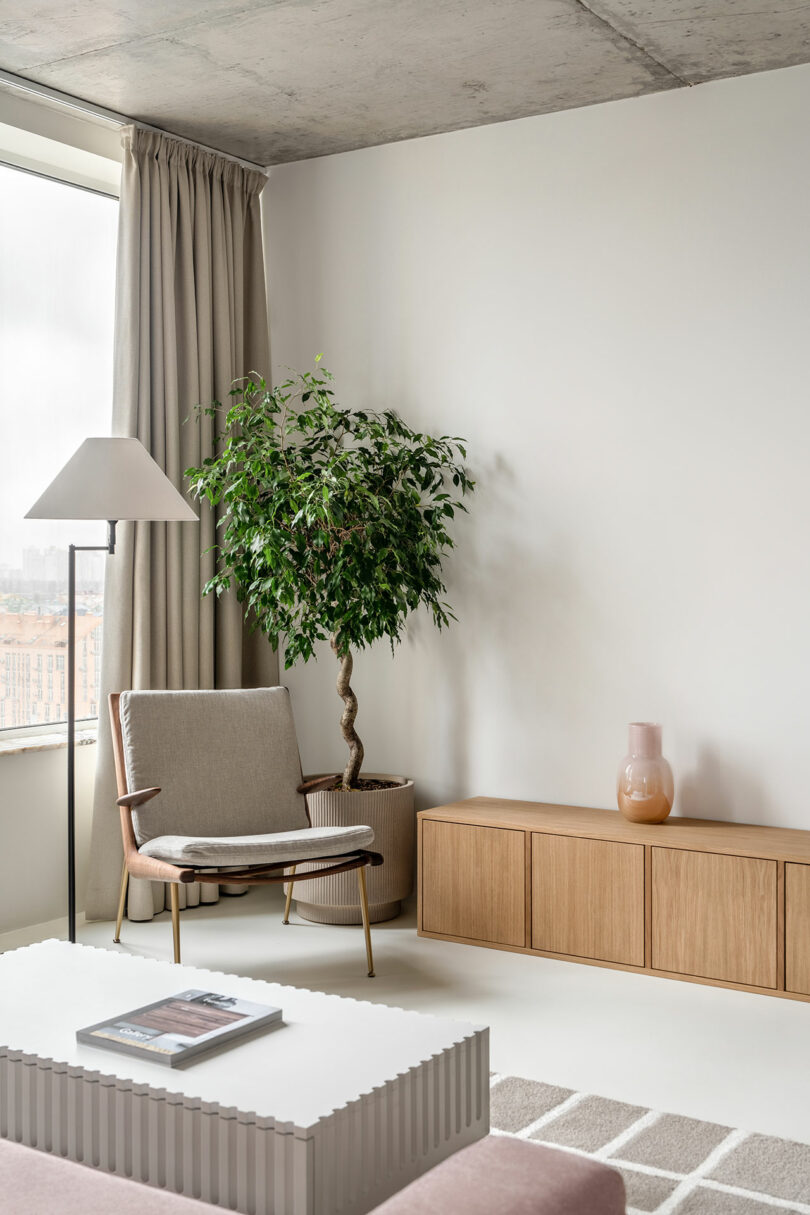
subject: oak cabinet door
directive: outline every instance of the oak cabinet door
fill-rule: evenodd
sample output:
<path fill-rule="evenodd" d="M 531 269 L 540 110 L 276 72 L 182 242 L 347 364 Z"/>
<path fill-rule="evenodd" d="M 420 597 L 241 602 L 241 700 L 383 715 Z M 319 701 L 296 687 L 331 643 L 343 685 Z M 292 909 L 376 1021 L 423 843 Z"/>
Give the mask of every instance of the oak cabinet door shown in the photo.
<path fill-rule="evenodd" d="M 787 863 L 785 867 L 785 899 L 786 921 L 785 928 L 786 962 L 785 980 L 786 990 L 810 996 L 810 865 Z"/>
<path fill-rule="evenodd" d="M 532 947 L 542 951 L 644 967 L 644 849 L 641 845 L 532 833 Z"/>
<path fill-rule="evenodd" d="M 525 946 L 525 831 L 485 827 L 422 819 L 420 878 L 423 931 L 473 940 L 521 947 Z"/>
<path fill-rule="evenodd" d="M 777 861 L 655 847 L 652 851 L 652 967 L 659 970 L 753 986 L 775 988 L 777 984 Z"/>

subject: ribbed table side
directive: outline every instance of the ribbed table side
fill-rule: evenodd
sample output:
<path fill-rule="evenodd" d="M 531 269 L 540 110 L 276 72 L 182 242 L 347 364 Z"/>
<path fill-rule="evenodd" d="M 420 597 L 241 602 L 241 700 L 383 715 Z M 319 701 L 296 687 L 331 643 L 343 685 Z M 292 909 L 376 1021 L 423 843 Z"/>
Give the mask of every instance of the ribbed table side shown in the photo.
<path fill-rule="evenodd" d="M 332 1112 L 307 1129 L 58 1062 L 0 1046 L 0 1136 L 112 1173 L 251 1215 L 362 1215 L 450 1154 L 489 1132 L 488 1029 L 474 1031 L 443 1051 Z"/>
<path fill-rule="evenodd" d="M 0 1136 L 121 1176 L 252 1215 L 288 1212 L 292 1215 L 314 1215 L 308 1197 L 313 1141 L 265 1119 L 163 1090 L 91 1072 L 26 1053 L 0 1048 Z"/>
<path fill-rule="evenodd" d="M 347 1104 L 319 1122 L 315 1138 L 314 1215 L 362 1215 L 454 1152 L 486 1135 L 489 1130 L 489 1030 L 479 1030 L 421 1064 L 389 1081 L 361 1099 Z"/>

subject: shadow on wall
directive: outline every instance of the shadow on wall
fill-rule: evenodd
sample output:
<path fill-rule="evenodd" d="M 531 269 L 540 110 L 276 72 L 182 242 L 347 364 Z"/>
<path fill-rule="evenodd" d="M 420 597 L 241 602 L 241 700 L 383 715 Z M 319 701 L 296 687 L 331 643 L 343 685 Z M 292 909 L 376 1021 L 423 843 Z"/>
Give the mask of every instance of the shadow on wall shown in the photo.
<path fill-rule="evenodd" d="M 567 776 L 560 752 L 560 738 L 579 735 L 590 710 L 592 675 L 605 663 L 599 659 L 601 606 L 575 576 L 564 541 L 551 514 L 527 519 L 522 491 L 510 465 L 498 454 L 487 467 L 473 469 L 478 485 L 469 513 L 458 525 L 458 546 L 447 565 L 448 597 L 459 621 L 436 639 L 426 618 L 420 618 L 409 628 L 409 645 L 417 648 L 429 706 L 427 714 L 441 740 L 441 754 L 434 772 L 417 776 L 421 802 L 429 806 L 481 793 L 541 800 L 559 790 Z"/>
<path fill-rule="evenodd" d="M 501 455 L 474 469 L 478 487 L 468 516 L 457 521 L 457 546 L 446 563 L 447 598 L 459 619 L 439 635 L 425 611 L 411 618 L 399 657 L 389 665 L 358 656 L 356 688 L 369 733 L 368 755 L 381 751 L 415 779 L 417 810 L 481 794 L 615 808 L 615 769 L 623 750 L 625 722 L 639 716 L 633 705 L 653 706 L 694 761 L 680 766 L 674 753 L 677 815 L 766 824 L 785 821 L 761 769 L 729 750 L 699 742 L 705 730 L 676 729 L 672 691 L 654 657 L 656 645 L 650 601 L 600 594 L 605 569 L 591 582 L 589 561 L 599 559 L 575 547 L 575 528 L 561 519 L 552 495 L 526 510 L 525 487 Z M 381 682 L 390 688 L 390 707 L 369 722 L 374 694 Z M 330 698 L 331 681 L 324 681 L 324 697 Z M 329 710 L 330 737 L 338 738 Z M 644 644 L 631 644 L 637 628 Z"/>
<path fill-rule="evenodd" d="M 761 778 L 761 774 L 741 766 L 737 761 L 731 763 L 709 746 L 699 749 L 696 768 L 677 779 L 679 813 L 686 817 L 710 819 L 767 825 L 780 825 L 779 808 L 771 804 L 768 790 Z"/>

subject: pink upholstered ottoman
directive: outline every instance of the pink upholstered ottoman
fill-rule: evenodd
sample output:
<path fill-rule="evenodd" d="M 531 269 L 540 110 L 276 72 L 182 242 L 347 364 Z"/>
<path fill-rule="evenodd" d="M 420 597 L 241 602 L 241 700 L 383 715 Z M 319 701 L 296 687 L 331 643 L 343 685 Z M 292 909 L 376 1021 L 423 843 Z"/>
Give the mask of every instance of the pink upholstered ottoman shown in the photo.
<path fill-rule="evenodd" d="M 566 1152 L 511 1138 L 490 1136 L 456 1153 L 375 1209 L 372 1215 L 425 1215 L 428 1211 L 447 1215 L 560 1215 L 625 1215 L 625 1193 L 623 1179 L 618 1172 L 600 1163 Z"/>
<path fill-rule="evenodd" d="M 105 1173 L 0 1138 L 0 1210 L 6 1215 L 101 1215 L 213 1215 L 219 1208 Z"/>

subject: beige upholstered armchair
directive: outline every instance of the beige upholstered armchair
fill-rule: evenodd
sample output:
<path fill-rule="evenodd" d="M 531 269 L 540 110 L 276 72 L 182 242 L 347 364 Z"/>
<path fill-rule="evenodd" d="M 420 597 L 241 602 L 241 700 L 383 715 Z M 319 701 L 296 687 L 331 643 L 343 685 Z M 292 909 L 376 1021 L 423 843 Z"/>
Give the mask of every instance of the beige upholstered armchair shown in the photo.
<path fill-rule="evenodd" d="M 283 923 L 287 924 L 297 864 L 314 861 L 324 862 L 323 875 L 357 869 L 369 976 L 374 974 L 364 869 L 383 863 L 381 855 L 367 850 L 375 836 L 368 826 L 311 827 L 306 804 L 306 791 L 322 786 L 323 780 L 302 784 L 302 774 L 289 695 L 284 687 L 259 689 L 214 691 L 130 691 L 111 695 L 110 704 L 124 853 L 120 898 L 114 941 L 119 941 L 130 875 L 170 883 L 175 963 L 180 961 L 178 882 L 235 883 L 254 885 L 289 882 Z"/>

